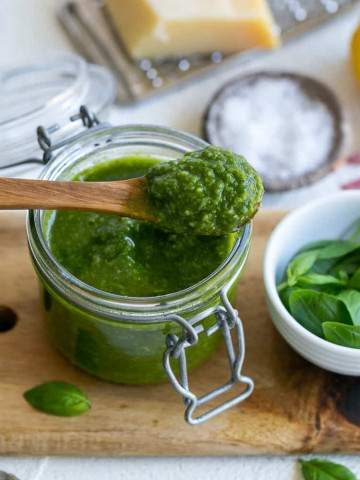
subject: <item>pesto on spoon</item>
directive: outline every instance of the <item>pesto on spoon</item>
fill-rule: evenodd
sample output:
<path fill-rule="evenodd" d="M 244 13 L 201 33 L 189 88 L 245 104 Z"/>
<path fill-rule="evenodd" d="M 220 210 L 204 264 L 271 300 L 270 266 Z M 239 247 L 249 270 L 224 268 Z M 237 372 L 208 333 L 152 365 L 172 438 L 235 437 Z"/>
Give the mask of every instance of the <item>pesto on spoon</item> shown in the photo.
<path fill-rule="evenodd" d="M 178 233 L 216 236 L 232 232 L 248 222 L 256 213 L 260 205 L 263 194 L 263 187 L 261 179 L 257 173 L 243 157 L 218 147 L 211 146 L 201 150 L 188 153 L 178 160 L 169 162 L 161 162 L 153 167 L 147 174 L 149 198 L 154 214 L 158 219 L 158 223 L 161 228 Z"/>

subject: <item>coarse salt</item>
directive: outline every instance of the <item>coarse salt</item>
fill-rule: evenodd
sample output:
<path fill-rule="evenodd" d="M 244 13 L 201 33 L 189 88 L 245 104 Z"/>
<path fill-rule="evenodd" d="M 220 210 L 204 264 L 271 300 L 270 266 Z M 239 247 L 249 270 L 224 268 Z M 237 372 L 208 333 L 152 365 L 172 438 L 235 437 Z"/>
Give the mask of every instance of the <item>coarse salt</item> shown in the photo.
<path fill-rule="evenodd" d="M 280 181 L 287 182 L 306 173 L 315 171 L 325 163 L 332 148 L 334 136 L 334 120 L 326 105 L 316 98 L 311 98 L 296 81 L 285 78 L 270 78 L 259 79 L 255 82 L 227 92 L 226 97 L 214 107 L 209 116 L 209 127 L 210 138 L 217 138 L 220 145 L 244 156 L 258 170 L 265 182 Z M 217 121 L 211 121 L 212 116 Z"/>

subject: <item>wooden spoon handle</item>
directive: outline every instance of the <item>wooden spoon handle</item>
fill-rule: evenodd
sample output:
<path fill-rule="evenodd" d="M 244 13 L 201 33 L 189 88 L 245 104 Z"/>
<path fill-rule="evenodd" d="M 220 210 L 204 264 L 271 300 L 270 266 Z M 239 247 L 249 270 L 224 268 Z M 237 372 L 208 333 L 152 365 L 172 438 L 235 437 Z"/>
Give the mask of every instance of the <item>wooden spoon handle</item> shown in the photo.
<path fill-rule="evenodd" d="M 85 182 L 32 180 L 22 179 L 0 178 L 0 209 L 51 209 L 95 211 L 118 214 L 135 218 L 153 220 L 147 204 L 147 198 L 144 178 L 140 177 L 130 180 L 107 182 Z"/>

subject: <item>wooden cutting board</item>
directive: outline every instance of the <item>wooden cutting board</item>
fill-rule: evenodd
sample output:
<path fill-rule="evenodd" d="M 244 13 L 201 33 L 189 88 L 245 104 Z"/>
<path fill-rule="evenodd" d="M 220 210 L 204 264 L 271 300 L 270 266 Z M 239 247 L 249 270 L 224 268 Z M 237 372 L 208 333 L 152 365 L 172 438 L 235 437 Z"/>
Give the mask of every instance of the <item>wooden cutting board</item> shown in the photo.
<path fill-rule="evenodd" d="M 201 426 L 191 427 L 184 422 L 182 401 L 168 384 L 151 387 L 130 387 L 104 383 L 84 373 L 72 366 L 50 346 L 41 316 L 36 279 L 27 252 L 23 214 L 0 212 L 0 304 L 8 306 L 17 312 L 19 320 L 13 330 L 0 334 L 0 454 L 41 455 L 202 455 L 275 454 L 313 452 L 360 452 L 360 380 L 333 375 L 312 366 L 292 351 L 274 329 L 265 306 L 261 272 L 262 255 L 267 238 L 275 225 L 283 216 L 282 212 L 266 211 L 256 217 L 252 248 L 245 275 L 238 289 L 237 304 L 243 318 L 247 341 L 247 353 L 244 373 L 254 378 L 256 386 L 254 394 L 244 403 Z M 82 417 L 61 418 L 44 415 L 31 409 L 23 399 L 22 394 L 28 388 L 48 380 L 63 380 L 75 383 L 87 392 L 93 403 L 92 411 Z M 222 381 L 226 365 L 225 353 L 221 347 L 210 361 L 191 375 L 191 383 L 203 390 Z"/>

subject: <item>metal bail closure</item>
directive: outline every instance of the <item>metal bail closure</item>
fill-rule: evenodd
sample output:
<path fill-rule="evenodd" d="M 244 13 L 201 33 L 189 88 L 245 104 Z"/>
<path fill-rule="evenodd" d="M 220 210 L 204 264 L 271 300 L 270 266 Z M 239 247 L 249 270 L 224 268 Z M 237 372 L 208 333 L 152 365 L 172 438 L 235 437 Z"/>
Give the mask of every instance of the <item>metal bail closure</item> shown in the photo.
<path fill-rule="evenodd" d="M 60 129 L 59 124 L 55 124 L 50 127 L 46 128 L 40 125 L 37 129 L 37 137 L 38 143 L 43 152 L 43 163 L 47 164 L 52 157 L 54 151 L 64 146 L 71 141 L 78 138 L 82 135 L 82 132 L 73 136 L 74 137 L 67 138 L 54 145 L 52 143 L 50 135 L 54 133 Z M 73 122 L 81 119 L 83 125 L 86 129 L 90 129 L 100 125 L 100 121 L 98 119 L 95 114 L 91 113 L 88 108 L 84 104 L 80 108 L 78 113 L 70 117 L 70 121 Z"/>
<path fill-rule="evenodd" d="M 46 165 L 51 160 L 54 151 L 64 147 L 67 143 L 80 137 L 83 133 L 83 131 L 69 138 L 66 138 L 56 144 L 52 144 L 51 135 L 60 130 L 60 127 L 57 123 L 49 127 L 38 126 L 36 131 L 37 133 L 37 140 L 40 147 L 43 152 L 42 158 L 32 157 L 21 160 L 14 163 L 5 165 L 0 167 L 0 170 L 16 167 L 19 167 L 30 164 L 37 164 Z M 91 113 L 85 105 L 82 105 L 79 110 L 79 113 L 70 117 L 71 122 L 81 120 L 83 125 L 86 129 L 94 129 L 95 127 L 102 128 L 106 127 L 108 124 L 104 123 L 100 123 L 95 114 Z"/>
<path fill-rule="evenodd" d="M 254 383 L 252 379 L 241 374 L 245 353 L 245 341 L 242 323 L 237 311 L 232 306 L 227 296 L 227 289 L 223 288 L 220 293 L 222 304 L 208 309 L 188 320 L 178 315 L 171 315 L 166 319 L 178 323 L 183 329 L 183 334 L 180 338 L 173 334 L 168 334 L 166 339 L 167 347 L 163 357 L 163 365 L 171 383 L 177 392 L 182 395 L 185 405 L 185 420 L 192 425 L 200 424 L 233 407 L 248 398 L 254 390 Z M 230 378 L 226 383 L 199 397 L 190 390 L 187 370 L 186 349 L 198 343 L 200 333 L 204 332 L 208 337 L 213 334 L 221 328 L 226 348 L 230 372 Z M 194 416 L 195 410 L 199 407 L 224 394 L 240 383 L 245 387 L 241 393 L 210 409 L 198 416 Z M 201 321 L 213 314 L 217 320 L 215 324 L 205 329 Z M 179 367 L 179 379 L 175 374 L 171 366 L 171 359 L 177 359 Z M 232 329 L 235 333 L 234 343 L 231 334 Z"/>

